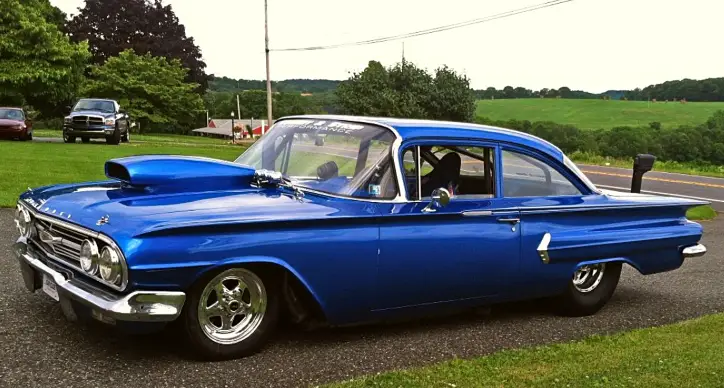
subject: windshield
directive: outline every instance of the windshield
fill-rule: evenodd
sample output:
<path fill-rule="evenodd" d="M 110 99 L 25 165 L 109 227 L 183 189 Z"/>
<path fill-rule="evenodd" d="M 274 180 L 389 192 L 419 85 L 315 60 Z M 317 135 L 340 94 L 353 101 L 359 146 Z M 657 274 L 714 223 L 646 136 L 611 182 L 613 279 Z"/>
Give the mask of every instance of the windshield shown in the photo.
<path fill-rule="evenodd" d="M 337 195 L 361 198 L 390 199 L 396 197 L 398 191 L 391 153 L 391 148 L 395 137 L 392 131 L 375 125 L 329 120 L 290 119 L 278 122 L 268 132 L 234 162 L 254 168 L 278 171 L 291 180 L 296 186 Z"/>
<path fill-rule="evenodd" d="M 24 116 L 22 111 L 18 109 L 0 109 L 0 119 L 4 119 L 15 120 L 21 121 L 24 120 Z"/>
<path fill-rule="evenodd" d="M 115 112 L 115 106 L 112 101 L 102 100 L 80 100 L 73 109 L 73 111 L 77 111 L 90 110 L 99 111 L 109 113 Z"/>

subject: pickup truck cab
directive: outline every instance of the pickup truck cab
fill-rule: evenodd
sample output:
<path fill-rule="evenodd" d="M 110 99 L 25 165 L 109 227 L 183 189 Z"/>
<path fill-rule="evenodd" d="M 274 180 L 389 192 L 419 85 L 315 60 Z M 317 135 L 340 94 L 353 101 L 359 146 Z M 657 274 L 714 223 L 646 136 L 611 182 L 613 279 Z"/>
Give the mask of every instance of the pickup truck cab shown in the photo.
<path fill-rule="evenodd" d="M 120 106 L 118 102 L 114 100 L 104 99 L 80 99 L 71 110 L 70 114 L 64 118 L 63 133 L 64 142 L 69 143 L 74 143 L 79 136 L 83 143 L 89 143 L 91 138 L 104 138 L 108 144 L 118 145 L 121 142 L 130 142 L 130 117 Z"/>

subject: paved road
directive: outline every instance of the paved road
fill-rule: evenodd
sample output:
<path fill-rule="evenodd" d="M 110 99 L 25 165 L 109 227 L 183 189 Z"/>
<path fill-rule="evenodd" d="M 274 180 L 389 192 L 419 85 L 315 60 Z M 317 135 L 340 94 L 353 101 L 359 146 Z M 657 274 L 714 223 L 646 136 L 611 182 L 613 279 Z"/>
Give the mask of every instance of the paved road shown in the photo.
<path fill-rule="evenodd" d="M 1 209 L 0 214 L 0 387 L 7 387 L 106 387 L 232 387 L 292 387 L 339 380 L 386 370 L 422 365 L 458 357 L 471 357 L 490 353 L 500 349 L 571 340 L 598 333 L 607 333 L 674 322 L 701 315 L 724 311 L 724 268 L 721 264 L 724 254 L 724 219 L 705 223 L 705 242 L 710 252 L 707 256 L 689 261 L 678 271 L 644 277 L 626 268 L 619 287 L 610 304 L 595 316 L 580 318 L 555 317 L 537 303 L 522 303 L 496 307 L 490 316 L 480 316 L 470 313 L 415 322 L 302 332 L 291 328 L 283 330 L 271 345 L 261 353 L 245 359 L 215 363 L 191 362 L 179 356 L 181 344 L 170 332 L 155 336 L 133 337 L 121 335 L 102 327 L 83 327 L 65 321 L 58 305 L 43 294 L 31 295 L 23 286 L 17 261 L 11 254 L 10 245 L 15 236 L 10 209 Z"/>

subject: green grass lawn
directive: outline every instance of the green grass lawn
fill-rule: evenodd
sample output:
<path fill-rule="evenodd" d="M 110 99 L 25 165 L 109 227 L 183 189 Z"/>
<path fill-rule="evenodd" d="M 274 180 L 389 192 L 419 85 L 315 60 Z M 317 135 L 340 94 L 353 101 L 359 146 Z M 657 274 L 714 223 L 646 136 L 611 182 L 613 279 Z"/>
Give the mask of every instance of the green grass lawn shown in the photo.
<path fill-rule="evenodd" d="M 618 126 L 645 126 L 654 121 L 658 121 L 665 127 L 673 127 L 685 124 L 697 125 L 705 122 L 716 110 L 724 109 L 724 102 L 702 102 L 682 104 L 677 102 L 665 102 L 648 103 L 644 101 L 564 99 L 539 99 L 513 99 L 481 100 L 477 101 L 476 114 L 498 120 L 514 119 L 536 121 L 552 121 L 558 123 L 574 125 L 582 129 L 608 129 Z"/>
<path fill-rule="evenodd" d="M 332 385 L 328 387 L 545 387 L 724 387 L 724 314 L 718 314 L 668 326 L 638 330 L 607 336 L 594 336 L 581 341 L 524 349 L 503 351 L 489 356 L 470 360 L 456 360 L 423 368 L 391 372 Z"/>
<path fill-rule="evenodd" d="M 230 144 L 229 140 L 220 139 L 208 137 L 171 134 L 132 134 L 131 137 L 132 142 L 140 141 L 141 142 L 168 143 L 182 143 L 215 144 Z M 36 137 L 45 137 L 62 138 L 62 132 L 58 130 L 40 129 L 35 129 L 33 136 Z M 102 139 L 95 139 L 94 141 L 102 142 Z M 80 144 L 80 139 L 75 140 Z"/>
<path fill-rule="evenodd" d="M 36 187 L 49 184 L 78 182 L 107 179 L 104 174 L 104 162 L 113 158 L 144 154 L 174 154 L 203 156 L 227 160 L 233 160 L 244 151 L 245 147 L 224 145 L 198 144 L 192 146 L 167 143 L 134 143 L 111 146 L 102 143 L 92 144 L 39 143 L 35 142 L 0 141 L 0 207 L 14 206 L 19 194 L 29 187 Z"/>

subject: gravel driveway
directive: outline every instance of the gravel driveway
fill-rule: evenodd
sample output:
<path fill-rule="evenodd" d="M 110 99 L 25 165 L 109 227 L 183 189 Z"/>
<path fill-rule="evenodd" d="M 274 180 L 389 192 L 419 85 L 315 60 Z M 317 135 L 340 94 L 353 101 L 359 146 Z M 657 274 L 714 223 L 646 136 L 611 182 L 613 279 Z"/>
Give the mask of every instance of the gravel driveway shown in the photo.
<path fill-rule="evenodd" d="M 179 356 L 180 343 L 169 333 L 140 337 L 124 336 L 100 327 L 82 327 L 65 321 L 58 305 L 42 294 L 32 295 L 23 286 L 17 261 L 11 252 L 11 243 L 16 237 L 10 210 L 0 208 L 0 387 L 99 387 L 167 387 L 280 387 L 301 386 L 346 379 L 380 371 L 422 365 L 455 357 L 469 357 L 491 353 L 500 349 L 576 339 L 593 334 L 664 324 L 702 315 L 724 311 L 724 271 L 721 264 L 724 251 L 724 218 L 705 223 L 704 243 L 710 251 L 706 256 L 688 261 L 680 270 L 644 278 L 626 267 L 619 287 L 611 302 L 597 316 L 581 318 L 563 318 L 554 316 L 532 302 L 495 307 L 491 316 L 483 316 L 470 313 L 415 322 L 302 332 L 296 329 L 283 330 L 272 344 L 259 354 L 245 359 L 215 363 L 191 362 Z"/>

